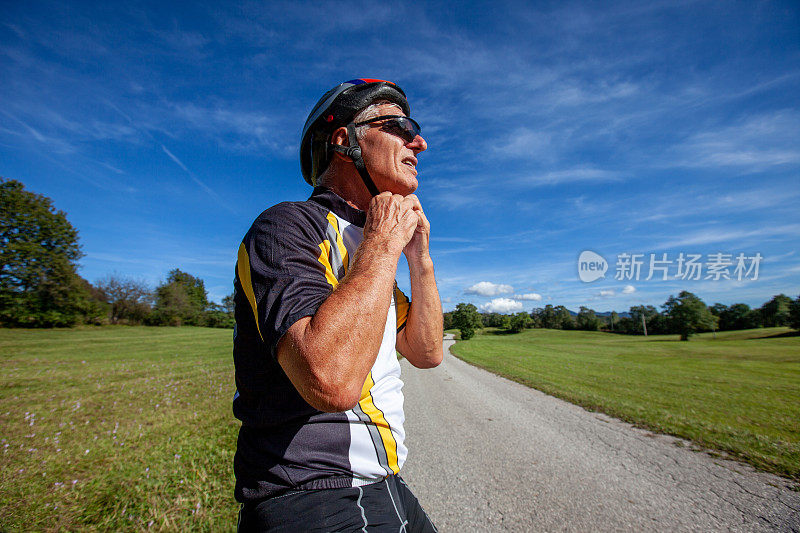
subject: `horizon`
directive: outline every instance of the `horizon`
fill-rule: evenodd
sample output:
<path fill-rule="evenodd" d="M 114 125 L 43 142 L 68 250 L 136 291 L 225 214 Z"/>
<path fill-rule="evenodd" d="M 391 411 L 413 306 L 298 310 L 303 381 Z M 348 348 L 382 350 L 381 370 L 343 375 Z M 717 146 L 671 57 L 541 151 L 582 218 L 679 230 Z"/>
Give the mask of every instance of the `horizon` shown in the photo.
<path fill-rule="evenodd" d="M 419 6 L 360 4 L 343 18 L 338 7 L 299 2 L 214 4 L 200 3 L 181 8 L 151 3 L 118 6 L 37 1 L 3 6 L 0 64 L 5 82 L 0 89 L 0 176 L 22 182 L 27 190 L 49 197 L 79 232 L 83 253 L 78 273 L 92 283 L 110 274 L 141 279 L 153 289 L 175 267 L 204 280 L 211 301 L 231 294 L 236 250 L 251 222 L 266 208 L 280 202 L 306 199 L 311 191 L 300 176 L 298 150 L 301 127 L 315 101 L 332 86 L 357 76 L 393 80 L 404 89 L 430 148 L 419 156 L 419 198 L 431 223 L 431 250 L 445 312 L 464 301 L 484 312 L 516 312 L 550 304 L 606 312 L 662 303 L 683 289 L 698 295 L 707 305 L 745 303 L 755 309 L 781 292 L 794 300 L 800 293 L 800 56 L 800 6 L 791 1 L 749 5 L 694 1 L 671 3 L 471 3 L 454 11 L 443 1 Z M 680 279 L 688 256 L 699 255 L 700 279 Z M 593 279 L 578 267 L 587 252 L 604 276 Z M 396 280 L 410 294 L 407 267 L 401 257 Z M 639 275 L 621 263 L 642 253 Z"/>

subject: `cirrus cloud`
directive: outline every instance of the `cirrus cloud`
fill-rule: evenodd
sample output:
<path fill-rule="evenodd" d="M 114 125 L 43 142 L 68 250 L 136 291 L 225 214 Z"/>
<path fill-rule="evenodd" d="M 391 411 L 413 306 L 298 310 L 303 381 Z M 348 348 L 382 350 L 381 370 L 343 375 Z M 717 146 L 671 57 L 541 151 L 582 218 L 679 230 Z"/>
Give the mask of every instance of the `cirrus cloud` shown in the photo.
<path fill-rule="evenodd" d="M 542 301 L 542 296 L 537 293 L 526 293 L 524 294 L 518 294 L 513 297 L 517 300 L 530 301 Z"/>

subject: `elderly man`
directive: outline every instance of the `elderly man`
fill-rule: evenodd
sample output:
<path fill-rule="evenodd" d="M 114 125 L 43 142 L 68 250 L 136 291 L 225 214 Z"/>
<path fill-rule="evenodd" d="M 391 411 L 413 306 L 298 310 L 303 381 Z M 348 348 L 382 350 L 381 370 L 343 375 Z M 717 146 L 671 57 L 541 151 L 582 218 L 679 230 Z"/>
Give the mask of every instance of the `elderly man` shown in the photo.
<path fill-rule="evenodd" d="M 234 341 L 237 392 L 232 409 L 242 422 L 234 462 L 237 500 L 241 502 L 239 531 L 436 531 L 399 473 L 406 457 L 402 385 L 396 350 L 417 368 L 436 367 L 442 360 L 442 312 L 429 249 L 430 226 L 417 197 L 417 156 L 428 147 L 413 119 L 404 92 L 393 82 L 359 78 L 334 87 L 319 100 L 307 120 L 301 140 L 301 168 L 305 180 L 316 187 L 307 202 L 283 202 L 261 213 L 245 236 L 239 250 L 235 277 L 236 329 Z M 394 278 L 400 253 L 405 254 L 411 275 L 411 302 L 398 288 Z"/>

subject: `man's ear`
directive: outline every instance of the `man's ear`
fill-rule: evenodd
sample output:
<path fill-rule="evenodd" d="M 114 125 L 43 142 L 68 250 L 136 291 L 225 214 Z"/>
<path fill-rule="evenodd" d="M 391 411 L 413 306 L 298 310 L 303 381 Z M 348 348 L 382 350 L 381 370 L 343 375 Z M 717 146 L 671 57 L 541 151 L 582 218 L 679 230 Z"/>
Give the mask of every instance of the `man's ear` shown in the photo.
<path fill-rule="evenodd" d="M 331 144 L 344 146 L 345 147 L 349 147 L 349 142 L 348 135 L 346 127 L 340 127 L 333 132 L 331 136 Z M 333 151 L 334 157 L 337 157 L 345 161 L 350 161 L 352 160 L 345 155 L 337 151 Z"/>

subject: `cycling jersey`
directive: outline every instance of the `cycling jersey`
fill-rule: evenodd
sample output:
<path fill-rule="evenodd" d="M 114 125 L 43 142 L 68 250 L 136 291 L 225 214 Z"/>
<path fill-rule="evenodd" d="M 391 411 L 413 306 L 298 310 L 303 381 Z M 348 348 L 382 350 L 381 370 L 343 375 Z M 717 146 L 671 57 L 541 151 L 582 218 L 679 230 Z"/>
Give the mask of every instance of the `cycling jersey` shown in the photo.
<path fill-rule="evenodd" d="M 410 304 L 408 298 L 395 286 L 378 355 L 363 387 L 360 401 L 352 410 L 339 413 L 327 413 L 316 410 L 301 397 L 277 362 L 276 346 L 287 329 L 300 318 L 312 316 L 347 272 L 362 237 L 366 213 L 352 207 L 332 191 L 318 186 L 307 201 L 281 203 L 263 212 L 255 221 L 241 243 L 236 266 L 234 356 L 237 390 L 233 403 L 234 415 L 242 421 L 234 462 L 236 481 L 235 495 L 239 502 L 255 501 L 291 490 L 352 487 L 373 483 L 399 471 L 406 459 L 402 386 L 399 364 L 395 352 L 396 334 L 404 327 Z"/>

